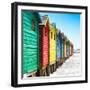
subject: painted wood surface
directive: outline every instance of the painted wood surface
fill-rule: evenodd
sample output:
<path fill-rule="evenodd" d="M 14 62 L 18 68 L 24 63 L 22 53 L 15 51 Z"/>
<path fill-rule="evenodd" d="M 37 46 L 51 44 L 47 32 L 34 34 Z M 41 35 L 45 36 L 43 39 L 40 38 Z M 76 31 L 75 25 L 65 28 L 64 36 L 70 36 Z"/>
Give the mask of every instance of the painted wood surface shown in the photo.
<path fill-rule="evenodd" d="M 53 24 L 51 25 L 50 26 L 49 39 L 50 44 L 48 45 L 50 45 L 49 48 L 50 49 L 49 54 L 50 65 L 51 65 L 56 63 L 56 26 Z"/>
<path fill-rule="evenodd" d="M 66 49 L 66 37 L 64 37 L 64 57 L 67 58 Z"/>
<path fill-rule="evenodd" d="M 65 34 L 61 33 L 61 58 L 64 59 L 64 35 Z"/>
<path fill-rule="evenodd" d="M 46 16 L 41 17 L 43 18 L 41 25 L 39 25 L 39 31 L 40 39 L 39 37 L 40 41 L 40 56 L 41 68 L 46 67 L 47 66 L 49 62 L 49 57 L 48 59 L 49 55 L 49 18 Z"/>
<path fill-rule="evenodd" d="M 61 50 L 60 52 L 61 48 L 60 37 L 60 33 L 58 29 L 57 31 L 57 44 L 56 42 L 57 46 L 56 44 L 57 50 L 57 62 L 59 60 L 60 62 L 61 54 Z"/>
<path fill-rule="evenodd" d="M 38 30 L 39 32 L 38 28 L 39 29 L 38 25 L 39 19 L 38 13 L 27 11 L 22 11 L 22 18 L 23 22 L 22 23 L 23 27 L 22 25 L 23 31 L 23 74 L 29 73 L 32 72 L 37 71 L 37 70 L 39 67 L 39 50 L 38 52 L 39 48 L 38 50 L 39 46 L 38 48 L 39 42 L 38 40 L 39 36 L 38 32 L 39 34 Z"/>
<path fill-rule="evenodd" d="M 67 38 L 66 45 L 66 52 L 68 58 L 70 55 L 70 43 L 68 39 Z"/>

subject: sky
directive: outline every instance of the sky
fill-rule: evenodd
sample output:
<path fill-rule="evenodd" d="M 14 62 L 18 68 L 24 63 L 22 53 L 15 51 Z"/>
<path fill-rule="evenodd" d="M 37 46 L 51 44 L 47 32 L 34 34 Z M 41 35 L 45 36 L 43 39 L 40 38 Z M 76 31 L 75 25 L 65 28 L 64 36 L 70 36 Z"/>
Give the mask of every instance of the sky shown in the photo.
<path fill-rule="evenodd" d="M 61 30 L 61 33 L 62 31 L 73 44 L 74 45 L 74 49 L 76 49 L 80 48 L 80 14 L 76 13 L 78 14 L 74 13 L 57 13 L 47 12 L 49 13 L 45 12 L 39 12 L 40 16 L 47 15 L 48 15 L 50 22 L 51 23 L 56 23 L 56 28 L 60 30 Z"/>

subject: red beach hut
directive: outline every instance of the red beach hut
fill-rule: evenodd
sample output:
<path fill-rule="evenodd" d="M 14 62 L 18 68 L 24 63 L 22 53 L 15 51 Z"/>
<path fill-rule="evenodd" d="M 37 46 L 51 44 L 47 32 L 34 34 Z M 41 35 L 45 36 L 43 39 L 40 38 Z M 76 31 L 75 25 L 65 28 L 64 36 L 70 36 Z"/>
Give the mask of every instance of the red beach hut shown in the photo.
<path fill-rule="evenodd" d="M 49 66 L 48 68 L 49 60 L 49 19 L 47 15 L 46 15 L 42 17 L 42 23 L 39 24 L 39 40 L 40 50 L 39 54 L 40 52 L 40 76 L 45 76 L 49 75 L 49 71 L 48 73 L 49 69 L 48 70 Z"/>

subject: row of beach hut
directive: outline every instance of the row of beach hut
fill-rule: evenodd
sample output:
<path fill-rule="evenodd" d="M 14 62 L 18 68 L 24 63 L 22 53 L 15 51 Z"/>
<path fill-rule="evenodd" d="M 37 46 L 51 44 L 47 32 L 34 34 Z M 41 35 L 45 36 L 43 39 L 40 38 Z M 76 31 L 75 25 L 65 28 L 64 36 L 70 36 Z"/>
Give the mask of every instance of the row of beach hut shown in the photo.
<path fill-rule="evenodd" d="M 68 58 L 73 55 L 73 45 L 69 39 L 59 30 L 56 28 L 56 24 L 54 23 L 50 23 L 48 15 L 45 15 L 41 17 L 40 16 L 37 12 L 25 11 L 26 10 L 22 11 L 22 23 L 23 37 L 22 41 L 23 45 L 22 44 L 23 49 L 22 58 L 22 76 L 23 78 L 27 77 L 40 76 L 50 76 L 50 74 L 56 71 L 58 67 L 62 65 L 65 61 Z"/>

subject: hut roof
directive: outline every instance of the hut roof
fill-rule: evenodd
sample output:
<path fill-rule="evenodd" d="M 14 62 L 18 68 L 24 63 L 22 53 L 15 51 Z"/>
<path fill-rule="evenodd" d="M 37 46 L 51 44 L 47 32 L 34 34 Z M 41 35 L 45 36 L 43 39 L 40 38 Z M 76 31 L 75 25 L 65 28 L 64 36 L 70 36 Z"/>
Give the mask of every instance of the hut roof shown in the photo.
<path fill-rule="evenodd" d="M 60 30 L 59 29 L 55 29 L 57 30 L 57 35 L 60 35 Z"/>
<path fill-rule="evenodd" d="M 49 20 L 48 15 L 45 15 L 41 17 L 42 22 L 38 24 L 41 25 L 46 25 L 47 21 Z"/>
<path fill-rule="evenodd" d="M 59 33 L 60 32 L 57 28 L 57 33 Z"/>
<path fill-rule="evenodd" d="M 40 24 L 41 22 L 41 21 L 39 13 L 35 12 L 33 12 L 34 15 L 39 22 Z"/>
<path fill-rule="evenodd" d="M 56 24 L 55 23 L 51 23 L 50 26 L 51 30 L 54 30 L 51 28 L 55 28 L 56 30 Z"/>

